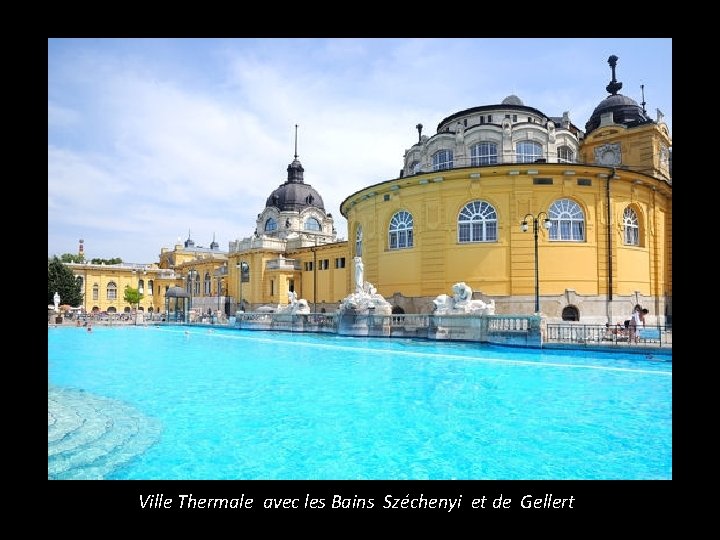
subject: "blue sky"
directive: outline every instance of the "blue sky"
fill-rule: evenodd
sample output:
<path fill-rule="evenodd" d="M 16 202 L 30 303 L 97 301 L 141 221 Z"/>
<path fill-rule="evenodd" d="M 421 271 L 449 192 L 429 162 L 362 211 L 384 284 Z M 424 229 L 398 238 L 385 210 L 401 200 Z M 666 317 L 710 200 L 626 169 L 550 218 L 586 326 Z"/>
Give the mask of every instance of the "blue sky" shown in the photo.
<path fill-rule="evenodd" d="M 229 241 L 249 236 L 270 192 L 286 180 L 286 167 L 293 159 L 294 125 L 299 123 L 298 154 L 305 170 L 305 180 L 319 191 L 341 237 L 347 238 L 347 225 L 338 208 L 343 199 L 362 187 L 399 176 L 404 152 L 417 140 L 416 123 L 424 124 L 423 134 L 434 134 L 439 121 L 457 111 L 479 105 L 498 104 L 511 93 L 551 117 L 569 110 L 571 121 L 581 129 L 606 92 L 611 73 L 606 59 L 612 54 L 618 55 L 617 79 L 623 83 L 620 93 L 642 102 L 640 84 L 645 84 L 646 108 L 653 119 L 660 108 L 672 133 L 672 40 L 655 38 L 617 39 L 519 38 L 505 39 L 283 39 L 48 39 L 48 255 L 77 251 L 78 239 L 84 238 L 86 257 L 121 257 L 125 262 L 156 263 L 160 250 L 191 234 L 197 245 L 208 246 L 214 236 L 225 251 Z"/>

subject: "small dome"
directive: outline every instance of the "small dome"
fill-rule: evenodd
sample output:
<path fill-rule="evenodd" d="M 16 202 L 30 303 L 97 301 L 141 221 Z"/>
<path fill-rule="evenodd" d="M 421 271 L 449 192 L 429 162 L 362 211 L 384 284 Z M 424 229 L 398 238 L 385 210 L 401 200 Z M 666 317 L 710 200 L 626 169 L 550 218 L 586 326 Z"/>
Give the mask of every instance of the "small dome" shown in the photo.
<path fill-rule="evenodd" d="M 281 211 L 299 211 L 305 208 L 310 207 L 318 208 L 324 211 L 324 204 L 322 199 L 318 192 L 310 185 L 304 183 L 303 176 L 304 170 L 296 155 L 294 161 L 287 166 L 288 178 L 286 182 L 273 191 L 266 201 L 266 207 L 273 207 L 277 208 Z"/>
<path fill-rule="evenodd" d="M 524 104 L 521 99 L 517 96 L 513 94 L 506 97 L 500 104 L 504 105 L 523 106 Z"/>
<path fill-rule="evenodd" d="M 621 94 L 615 94 L 609 96 L 601 102 L 594 110 L 585 127 L 586 135 L 599 127 L 602 114 L 609 112 L 613 112 L 613 122 L 626 125 L 636 125 L 653 121 L 646 116 L 639 104 L 633 99 Z"/>
<path fill-rule="evenodd" d="M 320 195 L 311 185 L 302 183 L 285 183 L 272 192 L 266 202 L 266 207 L 275 207 L 282 211 L 299 211 L 305 208 L 310 207 L 318 208 L 324 210 L 324 204 Z"/>

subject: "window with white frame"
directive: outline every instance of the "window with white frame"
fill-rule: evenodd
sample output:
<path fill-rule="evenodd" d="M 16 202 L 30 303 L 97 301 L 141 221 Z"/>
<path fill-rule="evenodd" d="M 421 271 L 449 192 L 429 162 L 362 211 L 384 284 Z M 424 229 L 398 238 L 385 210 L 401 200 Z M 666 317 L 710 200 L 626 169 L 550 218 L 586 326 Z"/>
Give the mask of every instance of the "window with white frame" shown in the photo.
<path fill-rule="evenodd" d="M 494 207 L 486 201 L 477 200 L 467 203 L 461 211 L 458 218 L 458 241 L 461 243 L 476 242 L 497 242 L 497 213 Z"/>
<path fill-rule="evenodd" d="M 320 231 L 321 229 L 321 225 L 319 221 L 319 220 L 314 217 L 310 217 L 305 221 L 304 228 L 306 230 Z"/>
<path fill-rule="evenodd" d="M 148 280 L 148 288 L 147 286 L 148 291 L 148 295 L 151 296 L 153 295 L 154 285 L 154 280 Z"/>
<path fill-rule="evenodd" d="M 267 232 L 271 232 L 277 230 L 277 221 L 273 218 L 269 218 L 265 223 L 264 230 Z"/>
<path fill-rule="evenodd" d="M 362 257 L 362 253 L 363 233 L 361 225 L 358 225 L 356 230 L 355 247 L 355 257 Z"/>
<path fill-rule="evenodd" d="M 453 154 L 452 150 L 441 150 L 433 154 L 432 158 L 433 162 L 433 170 L 438 170 L 451 169 L 453 166 Z"/>
<path fill-rule="evenodd" d="M 210 274 L 207 270 L 206 272 L 203 279 L 204 287 L 204 295 L 209 296 L 211 296 L 212 288 L 212 279 Z"/>
<path fill-rule="evenodd" d="M 138 284 L 138 293 L 140 294 L 144 294 L 144 281 L 143 279 L 139 279 Z"/>
<path fill-rule="evenodd" d="M 99 287 L 97 283 L 93 285 L 92 294 L 92 299 L 96 301 L 97 300 L 99 299 Z"/>
<path fill-rule="evenodd" d="M 571 163 L 575 162 L 574 153 L 571 147 L 566 145 L 557 147 L 557 152 L 558 162 Z"/>
<path fill-rule="evenodd" d="M 542 145 L 534 141 L 524 140 L 526 141 L 521 141 L 516 144 L 516 161 L 519 163 L 532 163 L 543 157 L 543 150 Z"/>
<path fill-rule="evenodd" d="M 553 202 L 547 213 L 551 225 L 549 231 L 550 240 L 557 241 L 584 241 L 584 215 L 580 206 L 575 202 L 569 199 L 560 199 Z"/>
<path fill-rule="evenodd" d="M 106 291 L 107 293 L 107 299 L 110 300 L 115 300 L 117 297 L 117 286 L 115 282 L 113 281 L 109 281 L 111 282 L 108 282 Z"/>
<path fill-rule="evenodd" d="M 389 231 L 389 249 L 401 249 L 413 247 L 413 219 L 411 214 L 405 211 L 400 211 L 393 215 L 390 222 Z"/>
<path fill-rule="evenodd" d="M 628 207 L 624 211 L 623 220 L 624 238 L 624 242 L 626 245 L 639 246 L 639 221 L 636 213 L 632 208 Z"/>
<path fill-rule="evenodd" d="M 471 165 L 476 166 L 493 164 L 497 164 L 497 146 L 495 143 L 487 142 L 481 142 L 471 147 Z"/>

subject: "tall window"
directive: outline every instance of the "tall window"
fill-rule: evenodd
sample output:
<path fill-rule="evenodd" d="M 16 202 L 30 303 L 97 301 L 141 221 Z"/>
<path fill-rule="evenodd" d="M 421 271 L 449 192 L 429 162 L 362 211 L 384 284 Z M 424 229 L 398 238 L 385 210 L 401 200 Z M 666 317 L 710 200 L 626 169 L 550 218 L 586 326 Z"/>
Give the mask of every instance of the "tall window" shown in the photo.
<path fill-rule="evenodd" d="M 552 203 L 548 210 L 548 214 L 551 224 L 549 232 L 550 240 L 563 241 L 584 241 L 584 215 L 582 210 L 577 203 L 569 199 L 559 199 Z"/>
<path fill-rule="evenodd" d="M 96 282 L 93 286 L 92 293 L 92 299 L 96 301 L 99 299 L 99 287 L 97 283 Z"/>
<path fill-rule="evenodd" d="M 212 286 L 211 276 L 210 276 L 209 272 L 206 272 L 204 276 L 204 295 L 207 296 L 211 296 Z"/>
<path fill-rule="evenodd" d="M 138 293 L 143 294 L 144 294 L 144 280 L 140 279 L 138 282 Z"/>
<path fill-rule="evenodd" d="M 363 233 L 361 225 L 358 225 L 356 230 L 355 249 L 355 257 L 362 257 L 362 251 Z"/>
<path fill-rule="evenodd" d="M 84 289 L 84 284 L 83 277 L 81 276 L 76 276 L 76 282 L 81 291 Z"/>
<path fill-rule="evenodd" d="M 117 297 L 117 286 L 115 282 L 111 281 L 107 283 L 107 299 L 110 300 L 115 300 Z"/>
<path fill-rule="evenodd" d="M 277 222 L 274 218 L 270 218 L 265 222 L 264 231 L 269 232 L 277 230 Z"/>
<path fill-rule="evenodd" d="M 147 286 L 148 291 L 148 295 L 151 296 L 153 295 L 154 285 L 154 281 L 152 280 L 148 280 L 148 288 Z"/>
<path fill-rule="evenodd" d="M 485 142 L 481 142 L 471 147 L 471 165 L 476 166 L 493 164 L 497 164 L 497 146 L 495 143 Z"/>
<path fill-rule="evenodd" d="M 433 170 L 438 170 L 451 169 L 453 166 L 453 152 L 450 150 L 440 150 L 433 155 Z"/>
<path fill-rule="evenodd" d="M 532 163 L 539 159 L 543 158 L 543 150 L 541 145 L 537 142 L 524 140 L 526 141 L 521 141 L 516 144 L 516 159 L 518 163 Z"/>
<path fill-rule="evenodd" d="M 623 221 L 624 229 L 624 241 L 626 245 L 639 246 L 639 221 L 636 213 L 632 208 L 628 207 L 624 211 Z"/>
<path fill-rule="evenodd" d="M 559 146 L 557 149 L 558 162 L 571 163 L 575 161 L 574 157 L 574 153 L 571 147 L 565 145 L 563 146 Z"/>
<path fill-rule="evenodd" d="M 393 215 L 389 228 L 389 245 L 390 249 L 398 249 L 409 248 L 413 246 L 413 219 L 411 214 L 405 211 L 401 211 Z"/>
<path fill-rule="evenodd" d="M 319 221 L 315 218 L 313 217 L 309 217 L 305 222 L 304 226 L 305 230 L 310 230 L 319 231 L 321 230 L 321 226 Z"/>
<path fill-rule="evenodd" d="M 485 201 L 473 201 L 465 205 L 466 206 L 460 212 L 458 220 L 458 241 L 462 243 L 471 242 L 492 242 L 497 241 L 497 213 L 493 206 Z"/>

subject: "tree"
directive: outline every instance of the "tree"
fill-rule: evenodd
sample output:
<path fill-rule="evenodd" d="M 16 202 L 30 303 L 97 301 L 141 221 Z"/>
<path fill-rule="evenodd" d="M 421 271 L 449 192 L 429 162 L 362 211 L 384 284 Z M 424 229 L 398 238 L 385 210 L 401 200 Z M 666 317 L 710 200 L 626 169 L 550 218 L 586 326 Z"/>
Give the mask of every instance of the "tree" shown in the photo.
<path fill-rule="evenodd" d="M 76 307 L 80 306 L 83 300 L 83 296 L 79 280 L 74 275 L 70 269 L 56 256 L 48 263 L 48 305 L 53 304 L 53 297 L 56 290 L 61 298 L 61 302 Z"/>
<path fill-rule="evenodd" d="M 108 259 L 98 258 L 94 258 L 92 259 L 91 260 L 91 264 L 100 264 L 111 265 L 120 264 L 123 262 L 121 258 L 114 258 Z"/>
<path fill-rule="evenodd" d="M 136 288 L 133 288 L 127 285 L 124 290 L 124 300 L 131 305 L 136 304 L 139 306 L 139 302 L 143 299 L 144 295 Z"/>
<path fill-rule="evenodd" d="M 63 263 L 81 263 L 85 262 L 84 255 L 68 253 L 64 253 L 60 255 L 59 260 Z M 52 262 L 55 258 L 59 258 L 55 255 L 48 258 L 48 263 Z"/>

